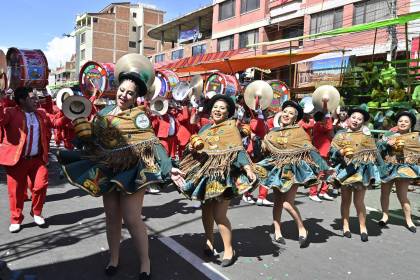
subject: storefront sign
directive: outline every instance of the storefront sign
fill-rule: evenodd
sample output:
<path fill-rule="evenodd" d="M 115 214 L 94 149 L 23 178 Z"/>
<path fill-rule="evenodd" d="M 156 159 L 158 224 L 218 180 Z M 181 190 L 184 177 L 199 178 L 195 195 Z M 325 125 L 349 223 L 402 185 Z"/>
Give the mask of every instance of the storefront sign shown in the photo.
<path fill-rule="evenodd" d="M 342 79 L 341 78 L 342 74 L 346 71 L 347 67 L 349 64 L 349 56 L 343 57 L 330 58 L 321 60 L 311 61 L 304 62 L 297 64 L 297 74 L 296 87 L 300 88 L 309 87 L 317 87 L 321 85 L 341 86 Z"/>

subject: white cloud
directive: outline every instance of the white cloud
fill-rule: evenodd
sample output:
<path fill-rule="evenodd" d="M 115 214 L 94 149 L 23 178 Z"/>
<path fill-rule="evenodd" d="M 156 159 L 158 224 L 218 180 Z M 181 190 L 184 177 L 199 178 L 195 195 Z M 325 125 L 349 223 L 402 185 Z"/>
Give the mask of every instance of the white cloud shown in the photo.
<path fill-rule="evenodd" d="M 47 43 L 47 47 L 44 51 L 48 61 L 48 65 L 51 70 L 53 70 L 57 67 L 64 64 L 65 62 L 70 60 L 71 56 L 75 53 L 75 37 L 64 37 L 62 38 L 58 37 L 54 37 L 51 41 Z"/>
<path fill-rule="evenodd" d="M 7 53 L 8 47 L 4 46 L 1 46 L 0 44 L 0 51 L 1 49 L 4 53 L 5 55 Z"/>

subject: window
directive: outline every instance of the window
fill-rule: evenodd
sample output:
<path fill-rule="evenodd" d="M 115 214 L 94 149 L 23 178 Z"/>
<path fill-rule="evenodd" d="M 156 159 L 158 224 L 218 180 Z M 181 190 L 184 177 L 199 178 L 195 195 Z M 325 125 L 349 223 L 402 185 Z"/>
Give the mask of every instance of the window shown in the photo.
<path fill-rule="evenodd" d="M 129 47 L 132 48 L 136 48 L 137 44 L 136 46 L 136 42 L 130 41 L 129 42 Z"/>
<path fill-rule="evenodd" d="M 258 43 L 258 36 L 259 34 L 258 29 L 257 29 L 249 31 L 240 33 L 239 36 L 239 48 L 246 48 L 247 45 L 251 44 Z"/>
<path fill-rule="evenodd" d="M 243 13 L 251 11 L 259 8 L 260 6 L 260 0 L 241 0 L 241 13 Z"/>
<path fill-rule="evenodd" d="M 183 51 L 185 50 L 181 49 L 178 49 L 180 50 L 173 51 L 172 54 L 171 59 L 173 60 L 183 58 Z"/>
<path fill-rule="evenodd" d="M 303 26 L 295 26 L 291 27 L 287 27 L 282 30 L 282 37 L 280 38 L 285 39 L 292 38 L 296 37 L 303 36 Z"/>
<path fill-rule="evenodd" d="M 85 43 L 85 33 L 82 33 L 80 37 L 80 43 L 83 44 Z"/>
<path fill-rule="evenodd" d="M 84 60 L 85 58 L 85 49 L 82 49 L 80 52 L 80 60 Z"/>
<path fill-rule="evenodd" d="M 390 9 L 388 5 L 390 1 L 384 0 L 369 0 L 358 3 L 355 3 L 354 6 L 355 7 L 353 21 L 353 25 L 367 23 L 376 21 L 380 21 L 391 17 Z"/>
<path fill-rule="evenodd" d="M 220 51 L 225 51 L 232 50 L 234 47 L 234 36 L 232 35 L 230 36 L 229 36 L 218 39 L 218 44 L 217 49 L 220 53 Z"/>
<path fill-rule="evenodd" d="M 165 55 L 163 54 L 158 54 L 160 55 L 155 55 L 155 63 L 159 62 L 163 62 L 165 57 Z"/>
<path fill-rule="evenodd" d="M 98 23 L 98 18 L 95 18 L 94 16 L 93 21 L 94 23 Z"/>
<path fill-rule="evenodd" d="M 227 19 L 235 16 L 235 0 L 228 0 L 219 4 L 219 21 Z"/>
<path fill-rule="evenodd" d="M 155 47 L 144 46 L 143 48 L 146 50 L 155 50 Z"/>
<path fill-rule="evenodd" d="M 133 12 L 133 18 L 136 18 L 137 17 L 137 13 L 135 12 Z"/>
<path fill-rule="evenodd" d="M 133 26 L 132 29 L 133 32 L 136 32 L 137 30 L 136 26 Z"/>
<path fill-rule="evenodd" d="M 206 52 L 206 44 L 200 44 L 202 45 L 197 45 L 192 47 L 192 56 L 200 55 L 201 54 L 205 54 Z"/>
<path fill-rule="evenodd" d="M 318 13 L 311 15 L 311 17 L 310 34 L 314 34 L 327 31 L 338 28 L 342 27 L 343 19 L 343 8 L 337 8 L 339 9 L 334 9 L 319 13 Z"/>

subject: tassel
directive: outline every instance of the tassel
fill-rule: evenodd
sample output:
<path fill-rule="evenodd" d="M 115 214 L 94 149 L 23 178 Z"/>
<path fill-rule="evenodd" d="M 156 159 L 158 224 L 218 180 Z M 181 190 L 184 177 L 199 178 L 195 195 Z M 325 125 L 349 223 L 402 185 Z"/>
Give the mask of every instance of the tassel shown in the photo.
<path fill-rule="evenodd" d="M 286 150 L 281 150 L 276 147 L 268 141 L 264 140 L 265 147 L 270 154 L 273 160 L 273 164 L 278 168 L 282 168 L 285 165 L 291 164 L 298 165 L 304 161 L 309 164 L 317 166 L 316 162 L 312 158 L 310 152 L 315 151 L 313 147 L 294 150 L 290 149 Z"/>

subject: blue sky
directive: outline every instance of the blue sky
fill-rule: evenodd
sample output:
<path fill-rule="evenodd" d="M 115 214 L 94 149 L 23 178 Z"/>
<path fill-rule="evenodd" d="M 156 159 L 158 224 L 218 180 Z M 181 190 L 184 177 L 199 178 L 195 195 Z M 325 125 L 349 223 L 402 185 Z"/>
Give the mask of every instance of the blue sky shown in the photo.
<path fill-rule="evenodd" d="M 34 49 L 35 48 L 47 51 L 53 48 L 62 48 L 71 41 L 63 39 L 61 37 L 63 33 L 70 33 L 73 29 L 76 15 L 86 12 L 96 12 L 113 2 L 124 2 L 122 1 L 88 0 L 15 0 L 11 1 L 7 0 L 0 0 L 1 14 L 1 21 L 3 25 L 0 29 L 0 48 L 4 50 L 12 46 L 20 48 Z M 166 11 L 165 20 L 176 17 L 194 10 L 206 4 L 211 4 L 211 0 L 147 0 L 139 2 L 156 5 L 160 9 Z M 140 1 L 132 1 L 132 3 L 137 3 Z M 53 53 L 49 55 L 59 56 Z"/>

